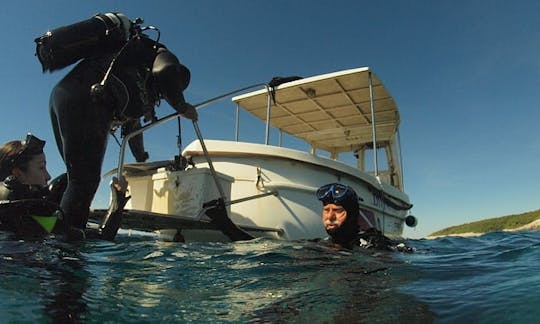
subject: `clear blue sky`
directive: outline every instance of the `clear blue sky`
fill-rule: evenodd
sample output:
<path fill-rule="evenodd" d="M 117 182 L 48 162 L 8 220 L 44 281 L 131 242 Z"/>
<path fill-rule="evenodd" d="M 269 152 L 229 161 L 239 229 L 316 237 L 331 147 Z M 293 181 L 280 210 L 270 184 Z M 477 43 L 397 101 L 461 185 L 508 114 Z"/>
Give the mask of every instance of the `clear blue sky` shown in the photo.
<path fill-rule="evenodd" d="M 413 212 L 419 219 L 418 228 L 404 232 L 409 237 L 421 237 L 441 228 L 486 218 L 540 209 L 540 146 L 538 125 L 540 118 L 540 1 L 302 1 L 276 0 L 208 1 L 32 1 L 6 1 L 0 13 L 4 28 L 0 53 L 0 102 L 3 114 L 0 142 L 23 137 L 29 131 L 46 140 L 49 170 L 54 176 L 66 170 L 55 146 L 48 114 L 49 91 L 70 68 L 50 74 L 43 74 L 35 53 L 34 39 L 50 29 L 80 21 L 100 12 L 120 11 L 132 18 L 141 17 L 161 30 L 161 40 L 192 70 L 192 82 L 186 93 L 187 100 L 195 104 L 222 93 L 280 75 L 310 76 L 350 68 L 369 66 L 386 85 L 395 98 L 401 113 L 401 131 L 406 191 L 414 204 Z M 233 105 L 225 104 L 200 111 L 200 126 L 204 137 L 233 139 Z M 146 134 L 146 144 L 152 159 L 167 159 L 176 153 L 176 122 Z M 111 138 L 103 172 L 115 167 L 118 155 L 117 144 Z M 190 123 L 184 122 L 184 146 L 196 137 Z M 107 190 L 101 189 L 94 206 L 107 206 Z M 172 108 L 164 104 L 156 110 L 160 116 L 172 113 Z"/>

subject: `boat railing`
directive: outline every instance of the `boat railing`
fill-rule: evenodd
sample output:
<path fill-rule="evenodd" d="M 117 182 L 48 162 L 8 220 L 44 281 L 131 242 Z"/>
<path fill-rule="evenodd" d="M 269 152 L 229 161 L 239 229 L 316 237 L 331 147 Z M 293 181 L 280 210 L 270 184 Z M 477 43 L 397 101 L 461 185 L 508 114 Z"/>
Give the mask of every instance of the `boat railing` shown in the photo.
<path fill-rule="evenodd" d="M 125 157 L 125 152 L 128 145 L 129 140 L 135 136 L 145 132 L 150 129 L 158 126 L 179 117 L 182 114 L 179 112 L 175 112 L 170 114 L 140 128 L 126 135 L 122 140 L 120 148 L 118 164 L 117 171 L 117 176 L 120 180 L 123 174 L 123 169 Z M 268 84 L 264 83 L 258 83 L 220 95 L 202 102 L 198 104 L 194 105 L 195 109 L 200 109 L 210 104 L 224 99 L 233 95 L 238 94 L 253 88 L 260 87 L 264 87 L 268 88 Z"/>
<path fill-rule="evenodd" d="M 265 130 L 265 144 L 269 145 L 270 120 L 272 104 L 272 96 L 271 91 L 274 89 L 267 83 L 258 83 L 235 90 L 215 97 L 202 102 L 193 106 L 198 110 L 210 104 L 257 87 L 264 87 L 268 93 L 267 97 L 266 125 Z M 126 148 L 130 139 L 150 129 L 177 118 L 182 114 L 175 112 L 151 123 L 143 127 L 128 134 L 123 138 L 120 149 L 117 173 L 119 180 L 123 173 L 123 168 Z M 370 104 L 372 131 L 373 161 L 373 169 L 375 178 L 380 182 L 379 175 L 380 172 L 378 164 L 377 142 L 376 131 L 375 106 L 373 90 L 372 74 L 370 70 L 367 75 L 368 79 L 368 83 L 370 100 Z M 237 104 L 236 111 L 235 140 L 238 141 L 239 135 L 239 110 L 240 108 Z M 281 129 L 280 132 L 279 144 L 281 147 Z M 195 128 L 198 126 L 194 123 Z M 311 151 L 316 152 L 316 149 Z"/>

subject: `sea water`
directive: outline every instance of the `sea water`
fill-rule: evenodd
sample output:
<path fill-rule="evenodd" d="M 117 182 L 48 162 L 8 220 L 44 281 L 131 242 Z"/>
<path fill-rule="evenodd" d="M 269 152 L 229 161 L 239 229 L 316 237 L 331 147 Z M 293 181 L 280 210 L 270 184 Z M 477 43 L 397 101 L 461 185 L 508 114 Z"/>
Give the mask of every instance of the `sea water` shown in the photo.
<path fill-rule="evenodd" d="M 78 322 L 87 323 L 144 322 L 291 323 L 460 323 L 466 321 L 474 323 L 531 323 L 540 321 L 540 232 L 494 233 L 472 238 L 450 237 L 431 240 L 408 240 L 407 244 L 416 248 L 416 253 L 407 253 L 367 250 L 354 251 L 340 250 L 322 242 L 302 241 L 293 242 L 264 239 L 233 243 L 170 243 L 150 235 L 129 235 L 124 232 L 119 235 L 115 243 L 95 240 L 67 244 L 51 238 L 43 242 L 16 241 L 7 233 L 0 233 L 0 318 L 2 322 Z"/>

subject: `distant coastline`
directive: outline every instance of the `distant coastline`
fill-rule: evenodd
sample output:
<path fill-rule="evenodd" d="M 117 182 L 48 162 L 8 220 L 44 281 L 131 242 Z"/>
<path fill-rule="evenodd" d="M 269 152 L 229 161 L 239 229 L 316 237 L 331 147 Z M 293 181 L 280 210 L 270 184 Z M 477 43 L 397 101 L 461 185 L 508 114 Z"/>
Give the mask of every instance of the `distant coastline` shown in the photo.
<path fill-rule="evenodd" d="M 514 231 L 540 230 L 540 210 L 536 210 L 520 214 L 498 217 L 446 228 L 428 235 L 425 239 L 433 239 L 450 236 L 471 237 L 480 236 L 490 232 L 503 231 L 516 232 Z"/>
<path fill-rule="evenodd" d="M 540 219 L 538 219 L 530 223 L 517 228 L 504 230 L 507 231 L 515 231 L 534 230 L 540 230 Z"/>

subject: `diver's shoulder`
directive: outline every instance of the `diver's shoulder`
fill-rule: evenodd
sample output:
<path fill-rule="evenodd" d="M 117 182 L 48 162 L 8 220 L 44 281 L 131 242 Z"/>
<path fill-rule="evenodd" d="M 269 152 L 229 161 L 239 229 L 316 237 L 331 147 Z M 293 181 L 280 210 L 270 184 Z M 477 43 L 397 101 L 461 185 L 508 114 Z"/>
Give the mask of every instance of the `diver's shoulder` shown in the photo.
<path fill-rule="evenodd" d="M 409 253 L 414 252 L 414 248 L 408 246 L 403 242 L 399 242 L 392 239 L 386 236 L 380 231 L 374 228 L 369 229 L 358 233 L 358 246 L 366 249 L 371 248 L 381 250 L 405 252 Z"/>

